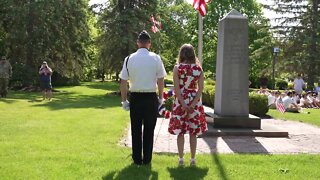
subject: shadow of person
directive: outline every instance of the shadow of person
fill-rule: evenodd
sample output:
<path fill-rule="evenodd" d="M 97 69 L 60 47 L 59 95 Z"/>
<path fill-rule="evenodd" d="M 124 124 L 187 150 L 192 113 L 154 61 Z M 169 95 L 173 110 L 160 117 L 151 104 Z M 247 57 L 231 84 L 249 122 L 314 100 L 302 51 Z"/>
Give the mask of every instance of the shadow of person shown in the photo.
<path fill-rule="evenodd" d="M 202 180 L 206 176 L 208 172 L 208 168 L 201 168 L 197 167 L 187 166 L 186 167 L 182 166 L 183 167 L 167 168 L 170 174 L 170 177 L 173 179 L 177 180 L 181 179 L 186 180 L 186 179 L 195 180 Z"/>
<path fill-rule="evenodd" d="M 150 165 L 146 165 L 138 166 L 134 164 L 132 164 L 119 171 L 114 171 L 110 172 L 106 175 L 101 178 L 104 180 L 126 180 L 130 179 L 149 180 L 158 180 L 158 173 L 154 171 L 152 171 L 152 166 Z"/>

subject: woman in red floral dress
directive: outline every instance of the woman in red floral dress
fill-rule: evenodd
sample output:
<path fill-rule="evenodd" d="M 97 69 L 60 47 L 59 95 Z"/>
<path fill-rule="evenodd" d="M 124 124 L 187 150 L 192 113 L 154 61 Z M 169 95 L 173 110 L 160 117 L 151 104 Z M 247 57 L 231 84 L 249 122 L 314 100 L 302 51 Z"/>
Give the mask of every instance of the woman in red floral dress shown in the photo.
<path fill-rule="evenodd" d="M 190 144 L 191 158 L 190 165 L 195 165 L 196 163 L 195 158 L 197 142 L 197 136 L 207 131 L 207 126 L 204 111 L 201 100 L 201 96 L 203 88 L 204 81 L 204 77 L 202 69 L 196 57 L 194 49 L 192 45 L 188 44 L 184 44 L 180 49 L 179 56 L 177 62 L 173 70 L 174 90 L 175 91 L 174 102 L 168 130 L 170 134 L 178 135 L 177 139 L 177 143 L 179 156 L 179 165 L 184 165 L 184 158 L 183 160 L 184 152 L 184 134 L 189 134 L 190 140 Z"/>

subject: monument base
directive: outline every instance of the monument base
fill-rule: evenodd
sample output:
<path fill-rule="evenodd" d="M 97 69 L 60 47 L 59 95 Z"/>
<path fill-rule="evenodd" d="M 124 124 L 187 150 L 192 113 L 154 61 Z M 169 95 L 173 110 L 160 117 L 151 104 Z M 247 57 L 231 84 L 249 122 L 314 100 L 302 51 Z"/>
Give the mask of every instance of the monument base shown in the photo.
<path fill-rule="evenodd" d="M 214 114 L 213 115 L 213 126 L 216 128 L 244 128 L 257 129 L 261 129 L 261 118 L 258 117 L 250 114 L 249 113 L 249 117 L 235 117 L 225 116 L 221 116 Z"/>

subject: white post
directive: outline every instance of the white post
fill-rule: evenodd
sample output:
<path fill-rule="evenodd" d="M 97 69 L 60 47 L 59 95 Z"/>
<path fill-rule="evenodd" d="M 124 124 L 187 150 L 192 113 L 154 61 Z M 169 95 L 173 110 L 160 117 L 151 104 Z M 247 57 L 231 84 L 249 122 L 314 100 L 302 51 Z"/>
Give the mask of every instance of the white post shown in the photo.
<path fill-rule="evenodd" d="M 198 23 L 199 21 L 198 26 L 198 59 L 200 63 L 201 66 L 203 62 L 202 58 L 203 42 L 203 18 L 199 12 L 198 15 Z"/>

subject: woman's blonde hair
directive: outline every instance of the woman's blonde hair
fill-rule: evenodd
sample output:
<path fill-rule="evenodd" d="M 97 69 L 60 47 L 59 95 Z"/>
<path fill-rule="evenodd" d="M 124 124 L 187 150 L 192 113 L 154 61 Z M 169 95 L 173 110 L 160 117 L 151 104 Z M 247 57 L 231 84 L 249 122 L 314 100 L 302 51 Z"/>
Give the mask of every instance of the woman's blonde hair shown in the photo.
<path fill-rule="evenodd" d="M 199 62 L 197 58 L 196 57 L 195 51 L 193 46 L 190 44 L 183 44 L 180 49 L 179 54 L 179 56 L 177 60 L 177 63 L 186 63 L 193 64 L 191 63 L 199 64 Z"/>

